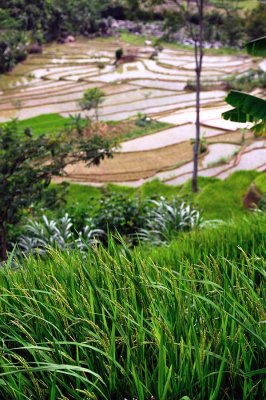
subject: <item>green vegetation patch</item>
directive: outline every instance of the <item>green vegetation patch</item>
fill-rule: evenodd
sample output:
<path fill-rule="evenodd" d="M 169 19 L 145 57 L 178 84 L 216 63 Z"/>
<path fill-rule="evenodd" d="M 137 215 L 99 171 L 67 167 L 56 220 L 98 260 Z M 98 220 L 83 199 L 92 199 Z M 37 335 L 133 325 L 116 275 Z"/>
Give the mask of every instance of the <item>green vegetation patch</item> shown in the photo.
<path fill-rule="evenodd" d="M 86 257 L 77 250 L 67 253 L 52 251 L 46 259 L 29 257 L 21 262 L 22 266 L 13 272 L 8 266 L 0 270 L 1 295 L 0 299 L 1 321 L 1 334 L 6 340 L 0 344 L 0 363 L 3 369 L 4 379 L 0 380 L 1 399 L 31 398 L 56 399 L 66 395 L 74 400 L 82 400 L 86 396 L 103 400 L 137 397 L 141 400 L 150 399 L 151 395 L 160 400 L 188 399 L 199 400 L 206 399 L 221 400 L 234 399 L 236 395 L 243 400 L 248 392 L 250 400 L 260 399 L 264 389 L 265 367 L 265 306 L 266 284 L 262 258 L 265 254 L 266 223 L 265 216 L 258 215 L 236 224 L 211 228 L 180 237 L 178 241 L 167 247 L 130 250 L 126 244 L 116 245 L 111 239 L 107 250 L 102 248 L 90 251 Z"/>
<path fill-rule="evenodd" d="M 141 35 L 137 35 L 129 33 L 125 31 L 122 31 L 120 34 L 120 36 L 121 40 L 132 45 L 137 46 L 141 46 L 145 45 L 145 40 L 146 42 L 147 38 Z"/>
<path fill-rule="evenodd" d="M 238 250 L 240 246 L 249 257 L 260 256 L 265 257 L 266 235 L 266 214 L 249 213 L 245 215 L 239 215 L 233 220 L 229 222 L 207 226 L 203 229 L 197 229 L 187 233 L 180 233 L 178 239 L 169 244 L 168 248 L 143 248 L 143 254 L 152 258 L 161 267 L 168 266 L 177 270 L 180 263 L 188 262 L 193 265 L 201 264 L 213 270 L 215 266 L 211 257 L 219 255 L 220 260 L 230 259 L 231 260 L 238 260 L 246 256 Z"/>
<path fill-rule="evenodd" d="M 139 126 L 136 124 L 126 133 L 121 137 L 124 140 L 128 140 L 147 135 L 158 132 L 158 131 L 166 129 L 173 127 L 173 125 L 169 123 L 157 121 L 155 120 L 150 120 L 149 122 L 148 120 L 144 126 Z"/>
<path fill-rule="evenodd" d="M 101 189 L 92 186 L 77 184 L 69 184 L 67 189 L 66 200 L 66 205 L 68 206 L 72 206 L 78 203 L 79 206 L 83 207 L 87 206 L 93 201 L 98 199 L 102 197 L 102 193 Z"/>
<path fill-rule="evenodd" d="M 39 116 L 32 118 L 24 120 L 18 120 L 17 123 L 18 127 L 18 131 L 22 134 L 26 129 L 30 129 L 33 136 L 37 136 L 41 134 L 55 134 L 59 132 L 64 129 L 66 125 L 70 122 L 70 118 L 65 118 L 57 114 L 44 114 Z"/>
<path fill-rule="evenodd" d="M 255 179 L 255 183 L 257 187 L 262 194 L 266 194 L 266 173 L 263 173 Z"/>
<path fill-rule="evenodd" d="M 199 176 L 198 179 L 198 186 L 199 192 L 197 193 L 192 193 L 191 189 L 192 185 L 192 181 L 191 179 L 184 183 L 180 191 L 180 195 L 189 199 L 192 200 L 196 198 L 206 186 L 212 185 L 214 183 L 219 182 L 221 181 L 217 178 L 213 177 L 205 177 Z"/>
<path fill-rule="evenodd" d="M 162 196 L 166 198 L 171 198 L 176 196 L 179 195 L 180 191 L 180 186 L 174 186 L 168 185 L 164 183 L 159 180 L 153 180 L 150 182 L 148 182 L 141 186 L 139 189 L 142 198 L 158 198 L 158 196 Z"/>
<path fill-rule="evenodd" d="M 67 195 L 67 205 L 72 205 L 78 203 L 83 207 L 87 206 L 91 198 L 96 199 L 102 196 L 106 193 L 112 193 L 124 195 L 131 197 L 136 195 L 140 196 L 143 200 L 147 198 L 157 198 L 161 196 L 170 199 L 176 196 L 199 207 L 203 214 L 204 219 L 219 219 L 226 220 L 237 217 L 249 211 L 244 210 L 243 201 L 244 197 L 253 181 L 263 194 L 266 193 L 266 174 L 255 171 L 238 171 L 233 174 L 224 180 L 210 177 L 199 177 L 199 192 L 194 195 L 191 191 L 191 179 L 181 186 L 174 186 L 166 184 L 157 179 L 150 181 L 137 188 L 122 186 L 116 184 L 112 184 L 99 188 L 85 185 L 73 184 L 69 184 L 69 192 Z"/>
<path fill-rule="evenodd" d="M 129 197 L 130 197 L 134 196 L 137 192 L 137 189 L 131 187 L 113 184 L 111 182 L 101 189 L 105 193 L 111 194 L 110 193 L 125 195 Z"/>
<path fill-rule="evenodd" d="M 22 134 L 29 129 L 33 136 L 37 136 L 43 134 L 49 134 L 53 135 L 70 128 L 75 128 L 74 121 L 70 118 L 66 118 L 58 114 L 44 114 L 33 118 L 22 120 L 17 120 L 18 132 Z M 108 137 L 110 129 L 110 135 L 116 137 L 120 140 L 127 140 L 132 139 L 157 132 L 158 131 L 172 127 L 173 125 L 171 124 L 154 120 L 147 120 L 142 126 L 138 124 L 138 119 L 134 120 L 130 119 L 131 120 L 117 121 L 106 121 L 107 128 L 106 133 Z M 86 121 L 83 118 L 82 121 Z"/>
<path fill-rule="evenodd" d="M 195 200 L 203 211 L 205 219 L 227 219 L 239 215 L 244 212 L 243 199 L 250 185 L 260 173 L 256 171 L 237 171 L 225 180 L 218 181 L 206 186 L 196 197 Z"/>

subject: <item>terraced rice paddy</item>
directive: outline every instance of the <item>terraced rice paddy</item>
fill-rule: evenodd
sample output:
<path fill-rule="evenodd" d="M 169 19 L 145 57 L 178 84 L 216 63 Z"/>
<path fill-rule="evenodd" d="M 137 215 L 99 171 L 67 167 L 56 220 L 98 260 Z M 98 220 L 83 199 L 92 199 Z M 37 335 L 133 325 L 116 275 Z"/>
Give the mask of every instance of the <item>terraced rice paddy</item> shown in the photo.
<path fill-rule="evenodd" d="M 194 61 L 192 52 L 166 49 L 160 52 L 156 58 L 150 59 L 154 48 L 142 47 L 133 47 L 116 39 L 100 40 L 91 41 L 81 40 L 74 43 L 65 45 L 53 44 L 45 47 L 43 54 L 30 56 L 25 62 L 17 66 L 10 74 L 0 77 L 0 123 L 15 117 L 22 119 L 32 118 L 44 114 L 57 113 L 64 117 L 77 113 L 84 114 L 77 105 L 84 91 L 93 87 L 99 87 L 107 94 L 100 110 L 100 117 L 102 121 L 111 120 L 120 121 L 134 117 L 140 112 L 160 121 L 170 123 L 173 127 L 150 135 L 123 142 L 113 159 L 104 161 L 99 167 L 86 168 L 81 164 L 69 167 L 69 180 L 91 183 L 119 182 L 134 186 L 156 177 L 170 184 L 179 184 L 191 177 L 192 165 L 192 147 L 189 140 L 195 136 L 195 93 L 186 89 L 186 85 L 194 79 Z M 266 142 L 262 140 L 254 143 L 254 139 L 248 133 L 247 141 L 243 144 L 241 129 L 243 125 L 224 121 L 221 117 L 221 113 L 228 109 L 223 100 L 227 93 L 219 86 L 227 77 L 243 72 L 254 66 L 254 60 L 244 56 L 206 56 L 204 60 L 203 71 L 203 82 L 217 86 L 214 90 L 203 91 L 201 97 L 202 110 L 201 115 L 202 132 L 209 143 L 208 151 L 200 160 L 200 175 L 224 177 L 238 169 L 266 169 Z M 114 62 L 115 51 L 122 46 L 125 54 L 136 54 L 136 61 L 115 67 Z"/>

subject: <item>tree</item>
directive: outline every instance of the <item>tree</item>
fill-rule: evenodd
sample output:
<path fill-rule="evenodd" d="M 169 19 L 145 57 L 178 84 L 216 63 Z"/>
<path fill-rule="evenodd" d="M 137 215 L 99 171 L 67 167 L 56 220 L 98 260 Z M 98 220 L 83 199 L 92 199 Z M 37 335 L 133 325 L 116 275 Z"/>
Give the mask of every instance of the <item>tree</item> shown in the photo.
<path fill-rule="evenodd" d="M 95 111 L 95 118 L 97 122 L 99 119 L 99 106 L 103 101 L 105 94 L 103 91 L 97 88 L 91 88 L 93 89 L 89 89 L 84 92 L 83 97 L 79 102 L 79 104 L 83 110 L 89 111 L 92 109 L 96 110 Z"/>
<path fill-rule="evenodd" d="M 201 82 L 202 66 L 203 64 L 204 48 L 203 44 L 204 40 L 205 17 L 204 15 L 206 0 L 166 0 L 162 1 L 158 0 L 153 0 L 153 5 L 160 5 L 163 3 L 170 5 L 176 5 L 180 18 L 175 26 L 183 25 L 193 41 L 194 47 L 195 70 L 196 80 L 196 120 L 195 125 L 196 131 L 195 136 L 195 140 L 193 148 L 193 164 L 192 187 L 193 192 L 198 192 L 198 160 L 200 145 L 200 104 Z M 168 23 L 167 30 L 169 31 L 170 28 Z"/>
<path fill-rule="evenodd" d="M 11 30 L 0 34 L 0 73 L 6 72 L 10 70 L 19 62 L 23 61 L 27 56 L 26 46 L 27 38 L 25 34 L 15 30 Z"/>
<path fill-rule="evenodd" d="M 266 35 L 266 23 L 265 25 L 266 17 L 266 7 L 265 2 L 263 3 L 261 2 L 258 6 L 247 15 L 246 22 L 246 29 L 250 40 L 254 40 L 256 38 L 262 37 Z"/>
<path fill-rule="evenodd" d="M 201 82 L 201 78 L 203 61 L 204 51 L 205 29 L 206 24 L 205 7 L 208 3 L 212 3 L 205 0 L 169 0 L 162 3 L 176 4 L 180 17 L 180 24 L 186 27 L 187 32 L 190 36 L 193 42 L 194 46 L 195 70 L 196 80 L 196 118 L 195 129 L 196 127 L 195 139 L 193 149 L 193 166 L 192 187 L 192 191 L 195 192 L 198 190 L 198 160 L 200 145 L 200 104 Z M 224 0 L 222 3 L 223 7 L 225 4 L 230 5 L 230 9 L 232 12 L 232 3 L 236 7 L 240 0 L 235 0 L 234 2 L 228 2 L 228 0 Z M 161 4 L 161 0 L 153 0 L 153 4 Z M 235 36 L 235 31 L 232 35 Z M 233 20 L 231 17 L 231 24 Z"/>
<path fill-rule="evenodd" d="M 203 61 L 204 49 L 203 45 L 204 37 L 204 12 L 205 0 L 186 0 L 185 2 L 181 0 L 172 0 L 177 6 L 184 23 L 193 41 L 194 45 L 195 72 L 196 76 L 196 120 L 195 127 L 196 129 L 195 140 L 193 148 L 193 165 L 192 188 L 193 193 L 198 191 L 198 160 L 200 145 L 200 104 L 201 82 L 201 78 Z"/>
<path fill-rule="evenodd" d="M 250 122 L 254 123 L 252 128 L 256 135 L 261 135 L 266 136 L 266 100 L 253 96 L 249 94 L 237 91 L 231 91 L 226 98 L 227 103 L 234 107 L 233 109 L 223 113 L 223 117 L 227 120 L 243 123 Z M 246 46 L 247 50 L 250 55 L 262 57 L 266 57 L 266 36 L 259 39 L 249 42 Z"/>
<path fill-rule="evenodd" d="M 0 130 L 0 243 L 1 250 L 0 255 L 0 259 L 6 259 L 8 246 L 8 234 L 9 226 L 15 225 L 21 220 L 23 212 L 35 202 L 41 199 L 44 191 L 51 182 L 52 176 L 63 174 L 65 166 L 71 163 L 75 163 L 80 160 L 84 161 L 89 165 L 94 164 L 98 164 L 105 156 L 109 157 L 112 153 L 113 144 L 103 138 L 96 136 L 88 139 L 78 138 L 73 135 L 62 135 L 55 137 L 46 137 L 42 135 L 35 138 L 30 135 L 18 132 L 17 122 L 13 121 L 2 126 Z"/>

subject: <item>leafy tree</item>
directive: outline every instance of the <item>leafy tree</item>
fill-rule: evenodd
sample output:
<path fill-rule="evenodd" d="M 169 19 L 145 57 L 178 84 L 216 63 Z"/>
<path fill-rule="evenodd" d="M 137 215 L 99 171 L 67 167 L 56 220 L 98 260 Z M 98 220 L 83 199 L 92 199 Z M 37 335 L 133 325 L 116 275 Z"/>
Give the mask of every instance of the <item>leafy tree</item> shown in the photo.
<path fill-rule="evenodd" d="M 21 0 L 10 0 L 8 1 L 4 0 L 0 0 L 0 8 L 9 12 L 10 16 L 20 24 L 20 29 L 28 31 L 35 31 L 40 24 L 44 29 L 49 15 L 49 10 L 53 2 L 40 0 L 33 0 L 29 1 Z"/>
<path fill-rule="evenodd" d="M 26 49 L 26 37 L 24 34 L 17 31 L 11 31 L 0 34 L 0 73 L 3 73 L 12 69 L 18 62 L 22 61 L 26 58 L 27 54 Z"/>
<path fill-rule="evenodd" d="M 164 26 L 163 26 L 167 40 L 172 40 L 173 34 L 175 34 L 184 24 L 184 22 L 182 16 L 183 15 L 178 12 L 173 12 L 173 10 L 166 10 L 164 14 Z"/>
<path fill-rule="evenodd" d="M 79 104 L 83 110 L 89 111 L 93 109 L 95 110 L 95 118 L 97 122 L 99 119 L 99 107 L 100 105 L 103 101 L 105 94 L 103 91 L 98 88 L 91 88 L 93 89 L 89 89 L 84 92 L 83 97 L 79 102 Z"/>
<path fill-rule="evenodd" d="M 28 39 L 39 42 L 43 42 L 64 37 L 70 33 L 87 35 L 93 33 L 104 30 L 105 23 L 101 20 L 103 13 L 111 2 L 111 0 L 35 0 L 29 1 L 23 0 L 0 0 L 0 39 L 1 43 L 0 50 L 0 60 L 1 72 L 6 72 L 22 59 L 16 55 L 24 43 L 23 38 L 27 32 Z M 25 45 L 23 49 L 26 56 Z M 4 58 L 8 58 L 7 62 Z"/>
<path fill-rule="evenodd" d="M 264 4 L 261 4 L 256 8 L 249 13 L 246 18 L 246 23 L 245 27 L 250 40 L 254 40 L 256 38 L 262 37 L 266 35 L 266 23 L 265 25 L 266 17 L 266 6 L 264 1 Z"/>
<path fill-rule="evenodd" d="M 89 139 L 81 139 L 71 135 L 54 137 L 46 137 L 42 135 L 34 138 L 29 135 L 18 133 L 16 120 L 12 122 L 4 125 L 0 128 L 0 236 L 1 254 L 0 258 L 5 259 L 7 254 L 8 242 L 8 231 L 10 225 L 15 225 L 21 220 L 24 210 L 30 207 L 33 203 L 42 199 L 44 191 L 50 183 L 52 176 L 62 174 L 64 169 L 67 164 L 74 163 L 81 160 L 86 162 L 88 165 L 97 164 L 106 156 L 111 156 L 113 144 L 106 140 L 100 137 L 93 137 Z"/>
<path fill-rule="evenodd" d="M 235 91 L 231 91 L 226 99 L 227 103 L 234 107 L 233 109 L 223 113 L 223 117 L 227 120 L 243 123 L 250 122 L 254 122 L 253 128 L 252 128 L 256 135 L 266 135 L 266 100 L 259 98 L 243 92 Z M 249 42 L 246 46 L 248 53 L 252 55 L 262 57 L 266 57 L 266 36 L 259 39 Z"/>

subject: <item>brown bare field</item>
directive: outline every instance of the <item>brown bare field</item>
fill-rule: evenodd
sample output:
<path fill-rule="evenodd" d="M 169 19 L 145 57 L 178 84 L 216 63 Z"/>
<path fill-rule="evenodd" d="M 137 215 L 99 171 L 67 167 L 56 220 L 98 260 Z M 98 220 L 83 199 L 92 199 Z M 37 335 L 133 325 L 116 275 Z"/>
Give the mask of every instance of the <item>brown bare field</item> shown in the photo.
<path fill-rule="evenodd" d="M 161 171 L 169 170 L 181 165 L 186 162 L 192 160 L 192 146 L 189 141 L 149 151 L 134 152 L 126 153 L 115 153 L 113 158 L 104 160 L 100 166 L 86 167 L 85 163 L 79 163 L 73 166 L 69 166 L 66 170 L 68 174 L 67 179 L 72 181 L 95 182 L 103 183 L 112 181 L 113 182 L 129 181 L 148 178 L 153 176 L 157 173 Z M 208 143 L 241 143 L 242 139 L 242 132 L 229 132 L 220 135 L 208 138 Z M 250 131 L 245 134 L 245 146 L 251 143 L 254 139 L 253 135 Z M 108 128 L 108 136 L 113 136 L 117 135 L 117 127 Z M 128 120 L 128 127 L 131 127 L 132 122 Z M 123 136 L 123 128 L 119 133 Z"/>
<path fill-rule="evenodd" d="M 157 172 L 172 168 L 187 160 L 192 159 L 192 145 L 188 142 L 184 142 L 178 144 L 150 151 L 127 153 L 115 153 L 113 158 L 104 160 L 100 166 L 94 166 L 89 168 L 83 163 L 79 163 L 73 166 L 69 166 L 66 170 L 69 179 L 79 179 L 83 181 L 100 182 L 129 180 L 145 178 L 153 176 Z"/>

